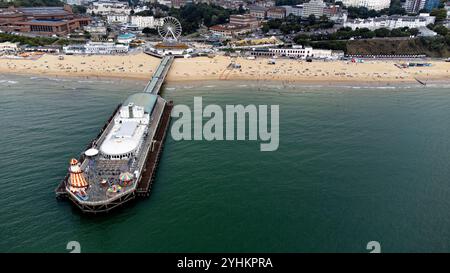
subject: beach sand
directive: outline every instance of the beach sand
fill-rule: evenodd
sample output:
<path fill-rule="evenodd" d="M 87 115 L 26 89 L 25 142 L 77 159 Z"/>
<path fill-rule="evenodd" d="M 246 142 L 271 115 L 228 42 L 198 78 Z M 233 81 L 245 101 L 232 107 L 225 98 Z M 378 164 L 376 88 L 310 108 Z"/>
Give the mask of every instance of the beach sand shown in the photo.
<path fill-rule="evenodd" d="M 278 59 L 274 65 L 268 65 L 267 59 L 261 58 L 250 60 L 243 58 L 237 58 L 233 59 L 235 63 L 242 66 L 238 69 L 227 68 L 232 61 L 231 57 L 217 56 L 213 58 L 204 57 L 184 59 L 176 59 L 167 77 L 167 81 L 233 80 L 271 81 L 320 83 L 324 84 L 337 82 L 348 83 L 409 83 L 414 82 L 418 79 L 424 82 L 431 81 L 450 81 L 450 63 L 442 61 L 431 61 L 432 67 L 418 67 L 402 69 L 395 66 L 395 61 L 383 61 L 377 60 L 360 63 L 354 63 L 342 61 L 315 61 L 311 63 L 298 60 Z M 97 78 L 111 77 L 113 78 L 149 80 L 161 60 L 145 54 L 138 54 L 107 56 L 103 55 L 91 56 L 84 56 L 78 55 L 64 56 L 64 60 L 59 60 L 57 55 L 45 55 L 35 60 L 0 59 L 0 73 L 26 74 L 56 76 L 67 76 Z"/>

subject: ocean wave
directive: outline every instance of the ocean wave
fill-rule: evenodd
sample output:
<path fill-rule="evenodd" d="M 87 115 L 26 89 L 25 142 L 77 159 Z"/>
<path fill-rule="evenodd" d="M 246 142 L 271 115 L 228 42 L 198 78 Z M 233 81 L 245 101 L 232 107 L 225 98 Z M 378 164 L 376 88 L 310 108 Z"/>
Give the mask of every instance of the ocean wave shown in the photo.
<path fill-rule="evenodd" d="M 18 81 L 10 80 L 0 80 L 0 84 L 5 84 L 10 85 L 19 83 Z"/>

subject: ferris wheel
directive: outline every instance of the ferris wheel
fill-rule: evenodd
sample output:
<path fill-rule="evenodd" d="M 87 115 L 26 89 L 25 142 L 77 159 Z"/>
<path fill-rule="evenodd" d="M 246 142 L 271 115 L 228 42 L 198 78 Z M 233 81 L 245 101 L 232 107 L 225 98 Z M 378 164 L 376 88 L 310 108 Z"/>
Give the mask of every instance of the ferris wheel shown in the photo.
<path fill-rule="evenodd" d="M 161 37 L 165 40 L 173 41 L 177 41 L 179 37 L 180 37 L 182 32 L 182 28 L 180 23 L 176 18 L 172 17 L 167 17 L 163 18 L 161 23 L 158 27 L 158 32 Z"/>

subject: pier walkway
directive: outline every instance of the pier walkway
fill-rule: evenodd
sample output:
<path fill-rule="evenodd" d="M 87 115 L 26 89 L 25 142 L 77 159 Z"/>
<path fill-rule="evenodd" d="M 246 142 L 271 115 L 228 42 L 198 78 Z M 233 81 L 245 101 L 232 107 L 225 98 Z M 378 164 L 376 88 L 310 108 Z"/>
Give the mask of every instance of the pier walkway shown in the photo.
<path fill-rule="evenodd" d="M 143 92 L 150 93 L 156 95 L 160 94 L 161 87 L 164 82 L 166 77 L 173 62 L 174 58 L 173 56 L 166 56 L 162 58 L 161 62 L 158 67 L 152 78 L 149 82 L 145 88 Z"/>

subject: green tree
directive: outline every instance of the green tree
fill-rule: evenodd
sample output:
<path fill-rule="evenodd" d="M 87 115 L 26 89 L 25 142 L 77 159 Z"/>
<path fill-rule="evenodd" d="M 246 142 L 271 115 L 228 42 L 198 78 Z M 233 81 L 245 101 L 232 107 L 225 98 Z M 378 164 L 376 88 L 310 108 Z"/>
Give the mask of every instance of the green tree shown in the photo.
<path fill-rule="evenodd" d="M 375 32 L 375 36 L 378 37 L 389 37 L 391 35 L 391 31 L 389 29 L 385 28 L 379 28 L 381 29 L 377 29 L 373 32 Z"/>
<path fill-rule="evenodd" d="M 448 30 L 445 26 L 441 25 L 437 25 L 439 26 L 436 26 L 433 30 L 440 35 L 445 36 L 447 35 L 449 31 Z"/>
<path fill-rule="evenodd" d="M 155 29 L 151 29 L 147 27 L 145 27 L 142 31 L 142 33 L 146 35 L 147 37 L 151 34 L 156 34 L 156 30 Z"/>
<path fill-rule="evenodd" d="M 447 16 L 447 12 L 446 9 L 433 9 L 430 13 L 431 16 L 435 16 L 436 17 L 436 21 L 441 21 L 445 20 Z"/>

